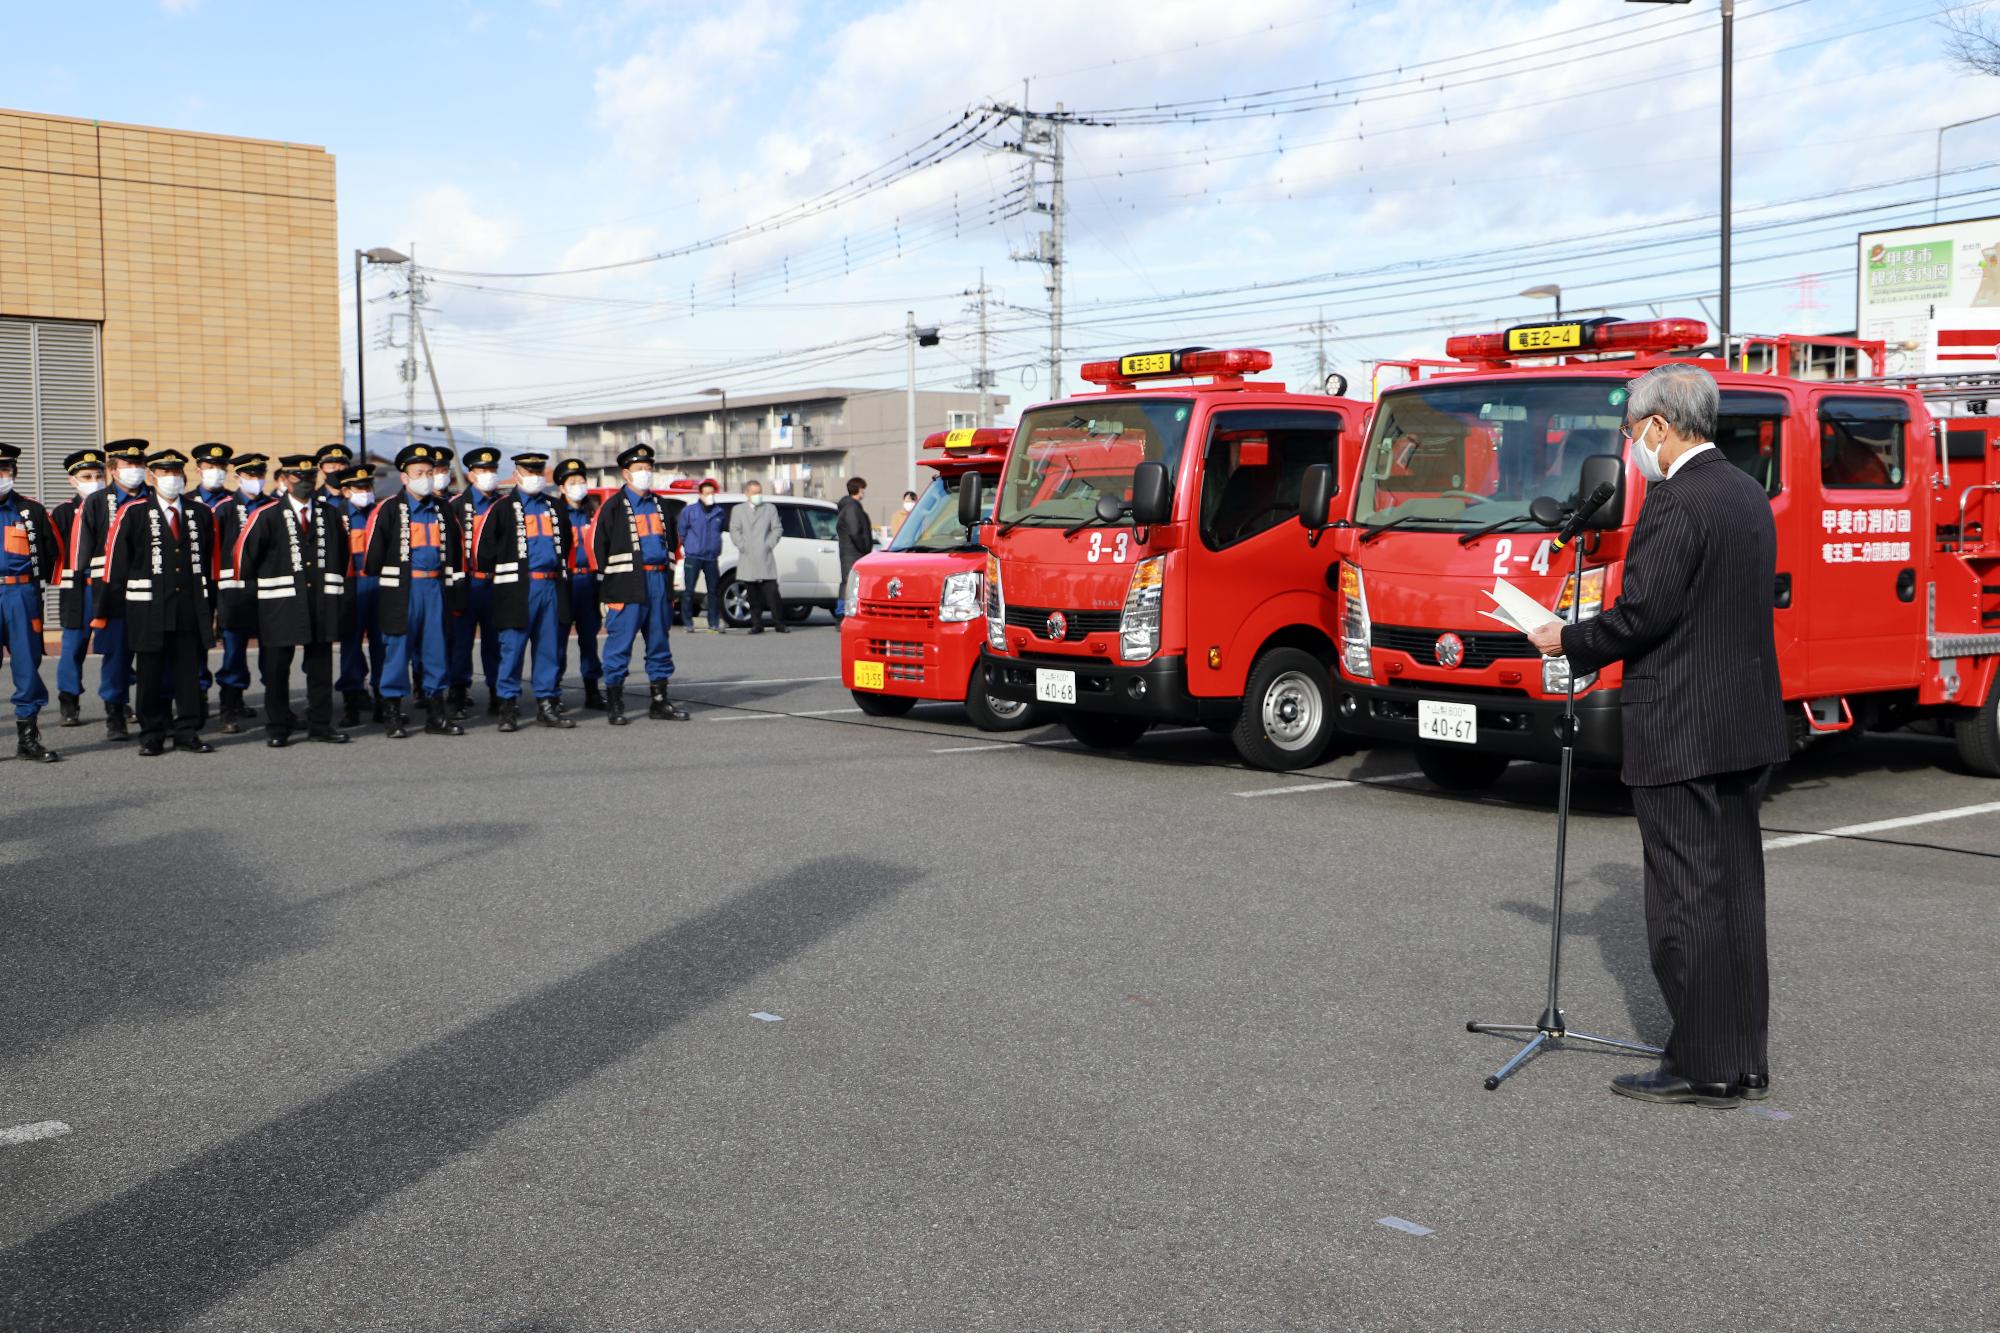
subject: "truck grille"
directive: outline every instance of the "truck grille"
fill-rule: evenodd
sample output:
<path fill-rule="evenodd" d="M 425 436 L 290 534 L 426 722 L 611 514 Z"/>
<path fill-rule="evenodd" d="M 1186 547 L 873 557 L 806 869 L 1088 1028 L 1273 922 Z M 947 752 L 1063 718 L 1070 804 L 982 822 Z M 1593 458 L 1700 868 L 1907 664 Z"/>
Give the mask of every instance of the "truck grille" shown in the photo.
<path fill-rule="evenodd" d="M 920 642 L 870 638 L 869 643 L 869 656 L 889 661 L 922 661 L 924 657 L 924 645 Z"/>
<path fill-rule="evenodd" d="M 1459 636 L 1465 643 L 1465 657 L 1459 669 L 1480 670 L 1502 659 L 1534 659 L 1540 656 L 1525 635 L 1505 632 L 1459 632 Z M 1435 643 L 1445 630 L 1428 628 L 1376 625 L 1372 627 L 1371 643 L 1375 647 L 1407 653 L 1420 663 L 1436 666 Z"/>
<path fill-rule="evenodd" d="M 921 602 L 905 602 L 897 600 L 876 600 L 862 599 L 859 605 L 860 613 L 867 617 L 886 619 L 929 621 L 933 615 L 933 608 Z"/>
<path fill-rule="evenodd" d="M 923 684 L 927 672 L 923 666 L 892 663 L 887 668 L 887 679 L 910 684 Z"/>
<path fill-rule="evenodd" d="M 1122 623 L 1122 611 L 1082 611 L 1064 609 L 1068 624 L 1063 641 L 1070 642 L 1078 641 L 1093 633 L 1117 633 Z M 1028 630 L 1038 638 L 1048 639 L 1047 621 L 1053 609 L 1010 605 L 1006 606 L 1005 621 L 1007 625 Z"/>

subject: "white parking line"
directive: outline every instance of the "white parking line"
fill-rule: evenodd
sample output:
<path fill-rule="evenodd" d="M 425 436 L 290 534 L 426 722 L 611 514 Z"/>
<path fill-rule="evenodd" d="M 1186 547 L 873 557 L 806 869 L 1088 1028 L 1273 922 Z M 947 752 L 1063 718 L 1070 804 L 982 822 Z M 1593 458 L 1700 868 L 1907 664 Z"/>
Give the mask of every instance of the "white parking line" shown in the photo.
<path fill-rule="evenodd" d="M 937 754 L 952 754 L 1019 750 L 1021 746 L 1014 743 L 999 743 L 934 749 L 930 753 Z"/>
<path fill-rule="evenodd" d="M 677 687 L 684 689 L 697 689 L 724 686 L 774 685 L 817 683 L 841 680 L 839 675 L 813 677 L 761 679 L 729 679 L 709 681 L 677 681 Z"/>
<path fill-rule="evenodd" d="M 722 715 L 705 717 L 704 721 L 723 722 L 749 720 L 774 720 L 786 718 L 791 715 L 780 712 L 750 713 L 733 712 Z"/>
<path fill-rule="evenodd" d="M 814 710 L 800 710 L 792 712 L 789 716 L 802 717 L 813 717 L 860 713 L 865 711 L 858 707 L 844 707 Z"/>
<path fill-rule="evenodd" d="M 1766 852 L 1833 840 L 1840 837 L 1872 834 L 1902 828 L 1984 814 L 2000 813 L 2000 801 L 1981 804 L 1841 827 L 1816 833 L 1786 835 L 1765 840 L 1762 847 Z"/>
<path fill-rule="evenodd" d="M 1284 786 L 1232 793 L 1237 797 L 1254 798 L 1285 795 L 1311 791 L 1331 790 L 1418 778 L 1423 776 L 1419 771 L 1379 775 L 1358 775 L 1354 778 L 1329 780 L 1307 779 Z"/>
<path fill-rule="evenodd" d="M 49 1120 L 24 1124 L 0 1130 L 0 1147 L 11 1146 L 63 1136 L 72 1133 L 71 1127 L 62 1121 Z"/>

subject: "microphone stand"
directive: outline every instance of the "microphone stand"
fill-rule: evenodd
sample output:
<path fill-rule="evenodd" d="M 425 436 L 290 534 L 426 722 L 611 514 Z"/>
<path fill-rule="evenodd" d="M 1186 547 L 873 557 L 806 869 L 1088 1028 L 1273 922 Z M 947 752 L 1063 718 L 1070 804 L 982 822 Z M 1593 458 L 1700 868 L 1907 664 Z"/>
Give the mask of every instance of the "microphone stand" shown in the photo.
<path fill-rule="evenodd" d="M 1491 1091 L 1545 1047 L 1553 1049 L 1567 1041 L 1636 1054 L 1662 1055 L 1661 1049 L 1638 1042 L 1609 1038 L 1571 1030 L 1559 1001 L 1563 928 L 1566 847 L 1577 723 L 1575 712 L 1575 672 L 1568 674 L 1564 713 L 1559 726 L 1561 749 L 1558 813 L 1549 964 L 1546 1006 L 1534 1025 L 1467 1021 L 1467 1032 L 1531 1037 L 1525 1045 L 1483 1083 Z M 1583 577 L 1583 538 L 1580 532 L 1575 539 L 1570 624 L 1580 621 Z"/>

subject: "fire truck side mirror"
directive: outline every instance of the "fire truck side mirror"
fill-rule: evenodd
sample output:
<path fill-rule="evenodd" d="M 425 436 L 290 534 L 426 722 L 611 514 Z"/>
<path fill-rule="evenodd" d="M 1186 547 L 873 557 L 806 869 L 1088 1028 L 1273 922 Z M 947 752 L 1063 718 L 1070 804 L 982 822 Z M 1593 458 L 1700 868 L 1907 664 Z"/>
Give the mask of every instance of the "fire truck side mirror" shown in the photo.
<path fill-rule="evenodd" d="M 1591 516 L 1585 526 L 1597 529 L 1614 529 L 1622 526 L 1624 515 L 1624 461 L 1616 454 L 1595 454 L 1586 457 L 1581 464 L 1577 496 L 1589 496 L 1603 483 L 1613 487 L 1612 497 Z"/>
<path fill-rule="evenodd" d="M 1318 537 L 1329 525 L 1330 508 L 1338 489 L 1332 465 L 1321 463 L 1308 466 L 1301 479 L 1299 520 L 1311 535 L 1313 544 L 1317 544 Z"/>
<path fill-rule="evenodd" d="M 1148 460 L 1139 463 L 1134 470 L 1132 485 L 1131 517 L 1136 526 L 1146 527 L 1166 523 L 1171 519 L 1171 490 L 1169 474 L 1164 464 L 1157 460 Z"/>
<path fill-rule="evenodd" d="M 961 480 L 958 493 L 958 516 L 960 524 L 967 528 L 977 527 L 983 517 L 983 478 L 977 473 L 967 473 Z"/>

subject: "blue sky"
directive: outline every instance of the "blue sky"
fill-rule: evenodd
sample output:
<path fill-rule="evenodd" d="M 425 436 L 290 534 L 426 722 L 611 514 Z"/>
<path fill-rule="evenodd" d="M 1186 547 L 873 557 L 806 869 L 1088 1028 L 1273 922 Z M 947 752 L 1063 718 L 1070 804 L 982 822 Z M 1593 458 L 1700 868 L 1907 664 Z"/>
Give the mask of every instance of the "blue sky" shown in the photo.
<path fill-rule="evenodd" d="M 1033 215 L 1006 217 L 1019 158 L 976 149 L 767 234 L 660 263 L 549 277 L 469 277 L 578 269 L 719 236 L 891 161 L 990 99 L 1091 109 L 1134 108 L 1288 87 L 1371 90 L 1291 115 L 1140 125 L 1128 109 L 1069 131 L 1070 364 L 1116 350 L 1193 343 L 1270 346 L 1288 378 L 1305 380 L 1322 309 L 1334 366 L 1364 376 L 1366 359 L 1438 351 L 1444 334 L 1525 319 L 1547 307 L 1513 294 L 1532 283 L 1561 282 L 1571 305 L 1695 315 L 1710 292 L 1717 132 L 1716 0 L 1674 6 L 1588 0 L 1283 0 L 1227 6 L 1166 0 L 844 3 L 536 0 L 330 6 L 170 0 L 164 3 L 15 7 L 0 54 L 0 105 L 321 144 L 338 157 L 343 279 L 352 247 L 413 244 L 434 275 L 426 319 L 452 411 L 508 440 L 546 439 L 545 416 L 681 398 L 711 383 L 743 392 L 816 383 L 901 384 L 903 310 L 946 329 L 919 372 L 928 385 L 964 382 L 977 355 L 964 295 L 983 269 L 995 294 L 993 363 L 1016 404 L 1047 394 L 1041 271 L 1007 256 L 1032 245 Z M 1929 5 L 1843 0 L 1739 0 L 1737 329 L 1845 329 L 1853 320 L 1852 237 L 1861 228 L 1926 220 L 1937 126 L 2000 109 L 2000 82 L 1952 70 Z M 1998 119 L 1947 137 L 1944 217 L 2000 213 L 1999 169 Z M 368 362 L 377 409 L 395 386 L 394 350 Z M 371 299 L 398 289 L 382 272 L 367 280 Z M 367 319 L 378 335 L 390 303 L 375 299 Z"/>

